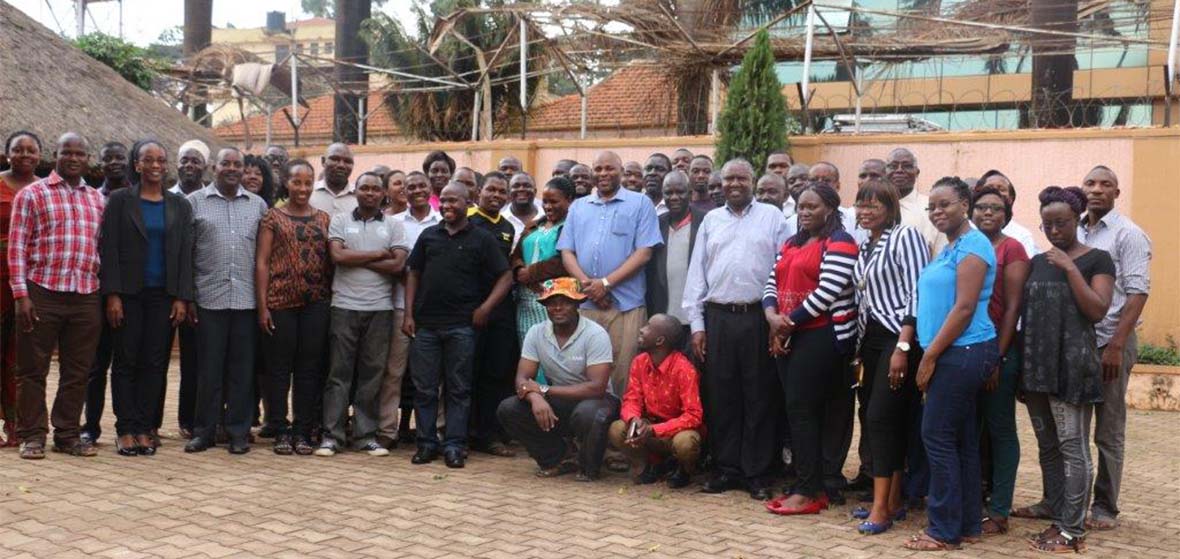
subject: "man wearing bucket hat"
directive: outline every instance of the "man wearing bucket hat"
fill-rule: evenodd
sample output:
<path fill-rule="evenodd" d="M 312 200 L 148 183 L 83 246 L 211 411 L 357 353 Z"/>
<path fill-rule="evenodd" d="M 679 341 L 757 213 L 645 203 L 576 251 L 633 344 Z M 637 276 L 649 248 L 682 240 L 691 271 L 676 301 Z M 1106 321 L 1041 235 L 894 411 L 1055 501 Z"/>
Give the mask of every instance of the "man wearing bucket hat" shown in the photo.
<path fill-rule="evenodd" d="M 515 379 L 516 394 L 502 401 L 497 411 L 501 423 L 510 436 L 522 443 L 539 466 L 537 477 L 554 477 L 577 471 L 578 481 L 590 481 L 598 477 L 606 448 L 609 425 L 618 416 L 619 402 L 608 386 L 612 367 L 612 351 L 609 335 L 603 327 L 579 314 L 578 307 L 587 297 L 580 282 L 573 278 L 563 277 L 544 282 L 540 302 L 546 309 L 548 320 L 532 327 L 525 336 Z M 568 451 L 566 437 L 573 437 L 577 442 L 576 461 L 565 461 Z M 539 366 L 544 368 L 547 385 L 538 384 L 535 380 Z"/>

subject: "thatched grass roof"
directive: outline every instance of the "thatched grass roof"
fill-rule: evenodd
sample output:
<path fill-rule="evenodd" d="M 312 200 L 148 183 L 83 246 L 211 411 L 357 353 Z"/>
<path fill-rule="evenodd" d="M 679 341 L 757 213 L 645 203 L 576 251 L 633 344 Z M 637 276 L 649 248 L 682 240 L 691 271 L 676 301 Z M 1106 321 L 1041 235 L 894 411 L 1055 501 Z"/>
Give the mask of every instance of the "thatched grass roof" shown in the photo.
<path fill-rule="evenodd" d="M 120 141 L 129 145 L 139 138 L 152 137 L 162 142 L 173 153 L 184 141 L 200 138 L 211 146 L 218 144 L 209 130 L 194 123 L 183 114 L 125 80 L 116 72 L 90 57 L 10 4 L 0 1 L 0 136 L 22 128 L 34 131 L 48 144 L 52 144 L 59 135 L 67 131 L 79 132 L 89 139 L 93 151 L 106 141 Z"/>

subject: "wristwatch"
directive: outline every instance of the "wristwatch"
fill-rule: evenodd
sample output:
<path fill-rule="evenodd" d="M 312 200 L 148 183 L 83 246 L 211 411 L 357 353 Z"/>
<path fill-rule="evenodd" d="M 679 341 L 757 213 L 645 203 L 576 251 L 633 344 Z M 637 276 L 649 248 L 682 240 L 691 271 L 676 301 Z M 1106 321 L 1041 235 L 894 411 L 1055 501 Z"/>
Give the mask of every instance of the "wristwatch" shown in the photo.
<path fill-rule="evenodd" d="M 600 279 L 604 288 L 609 290 L 611 287 L 611 283 L 605 276 Z"/>
<path fill-rule="evenodd" d="M 546 384 L 547 385 L 538 385 L 539 387 L 539 393 L 543 396 L 547 395 L 548 390 L 549 392 L 550 386 Z"/>
<path fill-rule="evenodd" d="M 896 350 L 900 350 L 904 353 L 908 353 L 911 349 L 911 344 L 903 341 L 899 341 L 896 345 Z"/>

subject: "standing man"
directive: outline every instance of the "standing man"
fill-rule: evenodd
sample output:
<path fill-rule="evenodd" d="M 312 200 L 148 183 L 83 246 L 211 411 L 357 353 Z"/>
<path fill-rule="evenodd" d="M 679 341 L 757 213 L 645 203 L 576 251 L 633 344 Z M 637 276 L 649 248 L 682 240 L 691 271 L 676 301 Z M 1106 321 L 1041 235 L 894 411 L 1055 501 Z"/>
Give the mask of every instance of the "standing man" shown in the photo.
<path fill-rule="evenodd" d="M 186 196 L 205 187 L 204 177 L 209 157 L 209 149 L 205 143 L 199 140 L 191 140 L 182 144 L 178 151 L 178 166 L 177 170 L 178 182 L 169 191 Z"/>
<path fill-rule="evenodd" d="M 667 212 L 662 193 L 664 177 L 672 170 L 671 160 L 665 155 L 661 153 L 653 153 L 648 159 L 644 168 L 644 191 L 654 206 L 657 217 Z"/>
<path fill-rule="evenodd" d="M 551 174 L 551 177 L 563 176 L 568 178 L 572 167 L 578 164 L 577 161 L 569 159 L 561 159 L 555 164 Z"/>
<path fill-rule="evenodd" d="M 427 228 L 421 233 L 409 258 L 405 300 L 408 312 L 403 323 L 403 332 L 411 338 L 411 372 L 414 382 L 418 449 L 412 459 L 413 464 L 426 464 L 438 457 L 440 444 L 436 426 L 440 385 L 445 385 L 446 435 L 441 444 L 446 466 L 461 469 L 465 463 L 463 455 L 466 447 L 477 328 L 485 328 L 493 311 L 508 293 L 512 279 L 508 263 L 494 237 L 486 231 L 473 225 L 468 218 L 466 187 L 452 181 L 440 194 L 440 210 L 444 224 Z"/>
<path fill-rule="evenodd" d="M 624 164 L 623 171 L 622 186 L 628 190 L 635 192 L 642 192 L 644 185 L 644 173 L 642 165 L 634 161 L 629 161 Z"/>
<path fill-rule="evenodd" d="M 388 450 L 396 446 L 400 421 L 403 380 L 407 368 L 411 338 L 402 331 L 402 325 L 407 313 L 405 302 L 405 280 L 396 282 L 394 294 L 393 326 L 386 370 L 379 398 L 379 421 L 376 441 Z M 442 223 L 441 216 L 429 203 L 432 192 L 427 176 L 417 170 L 406 174 L 405 187 L 408 209 L 389 218 L 401 224 L 405 235 L 405 245 L 411 252 L 422 232 L 426 228 Z"/>
<path fill-rule="evenodd" d="M 179 435 L 186 440 L 192 437 L 195 422 L 198 368 L 198 356 L 196 326 L 191 320 L 187 320 L 178 327 L 180 362 L 180 376 L 177 415 Z M 204 178 L 210 149 L 201 140 L 189 140 L 178 151 L 177 184 L 170 189 L 171 192 L 186 196 L 205 188 Z"/>
<path fill-rule="evenodd" d="M 249 429 L 256 405 L 253 396 L 257 328 L 256 324 L 254 278 L 257 227 L 267 209 L 266 202 L 240 185 L 245 161 L 237 148 L 224 148 L 218 153 L 214 169 L 215 183 L 188 195 L 188 201 L 193 210 L 193 246 L 195 303 L 190 303 L 188 315 L 196 328 L 198 370 L 193 435 L 184 452 L 201 452 L 215 445 L 215 434 L 218 424 L 223 421 L 230 440 L 229 453 L 244 454 L 249 451 Z"/>
<path fill-rule="evenodd" d="M 902 223 L 918 230 L 926 240 L 931 250 L 932 259 L 947 245 L 946 236 L 939 232 L 930 221 L 927 214 L 928 196 L 918 192 L 915 186 L 920 170 L 916 157 L 907 148 L 896 148 L 889 153 L 886 163 L 887 179 L 898 189 Z"/>
<path fill-rule="evenodd" d="M 857 181 L 858 190 L 871 181 L 880 180 L 885 181 L 888 174 L 884 160 L 872 158 L 864 161 L 858 170 Z"/>
<path fill-rule="evenodd" d="M 709 194 L 708 180 L 713 173 L 713 162 L 711 158 L 702 154 L 694 157 L 690 163 L 688 174 L 690 182 L 691 200 L 691 206 L 699 211 L 706 212 L 717 207 Z"/>
<path fill-rule="evenodd" d="M 689 332 L 688 314 L 682 303 L 689 264 L 699 227 L 706 213 L 693 208 L 689 202 L 688 178 L 681 171 L 672 171 L 665 177 L 663 195 L 669 211 L 657 219 L 663 244 L 652 248 L 652 256 L 647 266 L 647 283 L 646 306 L 649 313 L 668 315 L 678 320 L 684 331 L 676 337 L 687 340 Z"/>
<path fill-rule="evenodd" d="M 106 401 L 108 372 L 111 365 L 113 350 L 113 338 L 109 325 L 103 319 L 101 333 L 95 357 L 88 373 L 84 422 L 79 437 L 93 444 L 97 442 L 101 434 L 101 420 Z M 104 180 L 98 191 L 107 199 L 114 192 L 129 185 L 128 172 L 128 149 L 120 142 L 110 142 L 101 147 L 99 155 Z"/>
<path fill-rule="evenodd" d="M 329 367 L 323 398 L 323 422 L 325 433 L 321 446 L 314 452 L 318 456 L 334 456 L 348 441 L 348 413 L 350 405 L 353 411 L 351 434 L 353 448 L 373 456 L 386 456 L 390 451 L 376 441 L 380 412 L 379 399 L 387 363 L 393 326 L 395 276 L 402 273 L 407 253 L 403 226 L 398 220 L 385 218 L 380 206 L 385 193 L 381 178 L 371 171 L 359 176 L 356 183 L 357 209 L 333 216 L 329 228 L 330 250 L 336 269 L 333 279 L 329 343 Z"/>
<path fill-rule="evenodd" d="M 522 171 L 522 164 L 519 158 L 511 155 L 502 158 L 499 162 L 498 168 L 499 172 L 504 174 L 509 180 Z"/>
<path fill-rule="evenodd" d="M 21 440 L 20 457 L 24 459 L 44 459 L 48 423 L 53 422 L 54 451 L 85 457 L 96 456 L 93 444 L 79 437 L 79 422 L 86 394 L 87 373 L 94 359 L 101 328 L 99 285 L 99 231 L 104 205 L 103 196 L 85 183 L 84 177 L 90 157 L 88 142 L 80 134 L 69 132 L 59 138 L 55 152 L 56 166 L 49 176 L 18 191 L 13 201 L 7 257 L 10 285 L 15 301 L 18 332 L 16 337 L 17 437 Z M 46 381 L 55 347 L 59 356 L 59 381 L 50 419 L 46 407 Z"/>
<path fill-rule="evenodd" d="M 705 417 L 716 470 L 702 490 L 711 494 L 739 488 L 747 489 L 753 498 L 763 500 L 771 498 L 770 477 L 779 447 L 775 421 L 782 406 L 779 381 L 766 348 L 769 332 L 759 299 L 782 244 L 789 238 L 786 219 L 779 209 L 753 201 L 754 169 L 747 161 L 733 159 L 722 168 L 726 205 L 705 215 L 692 257 L 683 302 L 690 317 L 693 352 L 705 365 L 703 380 L 707 408 Z"/>
<path fill-rule="evenodd" d="M 841 190 L 839 170 L 831 163 L 824 161 L 810 165 L 807 181 L 826 184 L 838 192 Z M 858 244 L 864 242 L 868 236 L 867 231 L 859 228 L 853 208 L 849 207 L 839 207 L 839 211 L 845 231 L 852 235 Z M 798 230 L 797 215 L 792 215 L 788 220 L 788 226 L 793 236 Z M 795 182 L 799 190 L 794 192 L 793 200 L 806 184 L 806 182 Z"/>
<path fill-rule="evenodd" d="M 768 204 L 780 209 L 784 209 L 784 203 L 788 198 L 785 180 L 780 175 L 773 173 L 769 173 L 764 175 L 758 180 L 755 192 L 755 200 L 762 203 Z"/>
<path fill-rule="evenodd" d="M 309 203 L 312 207 L 325 212 L 334 218 L 337 214 L 352 212 L 358 205 L 355 186 L 350 181 L 354 166 L 354 160 L 351 150 L 345 143 L 334 143 L 329 145 L 325 153 L 321 158 L 323 173 L 323 179 L 315 184 Z"/>
<path fill-rule="evenodd" d="M 267 160 L 276 176 L 285 175 L 287 171 L 287 163 L 289 159 L 289 155 L 287 151 L 283 146 L 273 144 L 267 146 L 264 152 L 264 158 Z"/>
<path fill-rule="evenodd" d="M 537 199 L 536 183 L 528 173 L 518 172 L 509 179 L 509 195 L 511 202 L 499 212 L 512 226 L 514 230 L 513 243 L 514 248 L 524 230 L 543 214 L 541 205 Z M 487 178 L 485 176 L 485 187 Z"/>
<path fill-rule="evenodd" d="M 685 148 L 679 148 L 674 151 L 671 160 L 671 169 L 675 169 L 687 174 L 689 170 L 690 163 L 693 158 L 692 152 Z"/>
<path fill-rule="evenodd" d="M 713 202 L 715 207 L 721 207 L 725 205 L 725 195 L 722 186 L 721 171 L 714 171 L 710 176 L 707 185 L 707 190 L 710 198 Z"/>
<path fill-rule="evenodd" d="M 766 165 L 765 173 L 778 175 L 786 181 L 790 169 L 795 165 L 793 159 L 789 154 L 783 150 L 776 150 L 768 154 Z M 791 217 L 795 212 L 795 201 L 793 197 L 786 196 L 782 208 L 786 216 Z"/>
<path fill-rule="evenodd" d="M 579 163 L 570 168 L 569 178 L 573 183 L 575 187 L 575 193 L 578 198 L 589 196 L 593 191 L 594 183 L 593 174 L 589 166 Z"/>
<path fill-rule="evenodd" d="M 1096 423 L 1094 437 L 1098 452 L 1098 467 L 1089 522 L 1095 530 L 1105 530 L 1117 527 L 1119 510 L 1118 505 L 1124 462 L 1126 423 L 1126 394 L 1130 370 L 1139 357 L 1135 331 L 1150 290 L 1151 241 L 1141 228 L 1114 207 L 1120 193 L 1118 178 L 1112 170 L 1104 166 L 1097 166 L 1085 178 L 1082 186 L 1087 196 L 1087 211 L 1081 222 L 1081 237 L 1088 246 L 1108 251 L 1116 264 L 1116 279 L 1111 304 L 1105 317 L 1095 328 L 1103 372 L 1103 402 L 1095 406 Z"/>
<path fill-rule="evenodd" d="M 582 304 L 582 313 L 605 328 L 610 335 L 614 366 L 611 379 L 615 395 L 625 392 L 630 363 L 635 354 L 638 330 L 648 320 L 645 305 L 646 279 L 642 271 L 650 258 L 653 248 L 662 244 L 656 213 L 650 201 L 642 195 L 620 188 L 622 162 L 618 155 L 610 151 L 603 151 L 597 156 L 594 166 L 598 194 L 577 201 L 572 205 L 557 245 L 567 271 L 582 284 L 590 300 Z"/>

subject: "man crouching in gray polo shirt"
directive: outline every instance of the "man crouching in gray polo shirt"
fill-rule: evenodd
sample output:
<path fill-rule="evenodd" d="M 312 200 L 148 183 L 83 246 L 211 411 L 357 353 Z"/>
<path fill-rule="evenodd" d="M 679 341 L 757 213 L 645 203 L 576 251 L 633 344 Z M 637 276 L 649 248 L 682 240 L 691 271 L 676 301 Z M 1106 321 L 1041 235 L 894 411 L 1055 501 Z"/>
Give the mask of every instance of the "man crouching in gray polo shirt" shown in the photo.
<path fill-rule="evenodd" d="M 351 431 L 353 448 L 377 457 L 387 455 L 389 451 L 375 441 L 379 411 L 378 398 L 388 354 L 394 305 L 393 296 L 396 276 L 402 273 L 408 251 L 403 226 L 398 221 L 386 219 L 380 207 L 384 194 L 381 178 L 373 172 L 361 174 L 355 183 L 358 206 L 354 211 L 337 214 L 332 218 L 329 229 L 331 257 L 336 266 L 334 279 L 329 338 L 329 371 L 324 393 L 323 420 L 325 433 L 322 444 L 314 453 L 318 456 L 334 456 L 347 441 L 346 424 L 349 405 L 353 406 L 354 418 Z"/>

